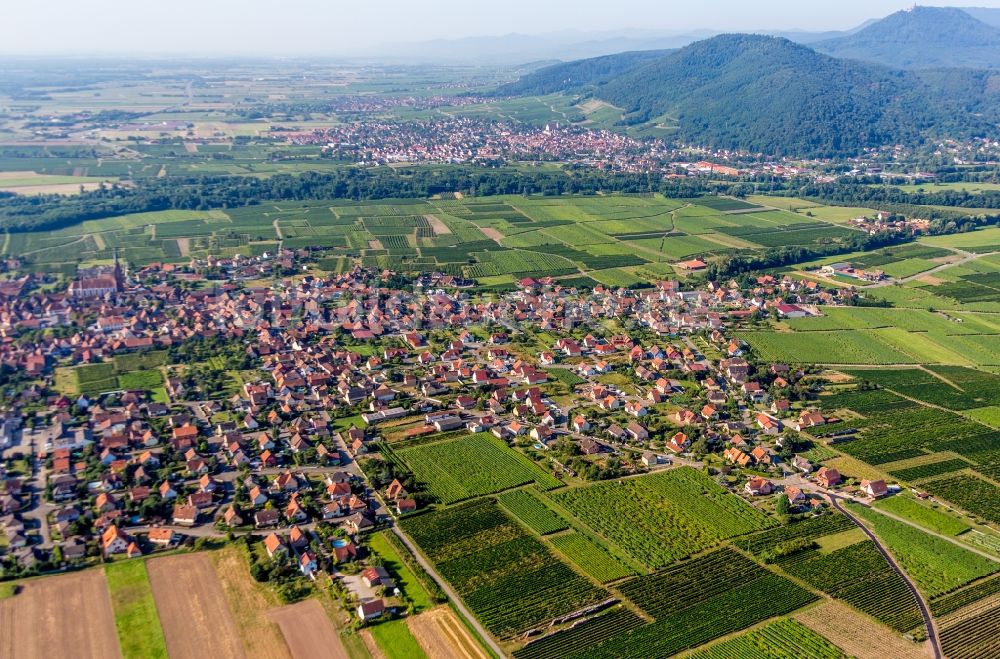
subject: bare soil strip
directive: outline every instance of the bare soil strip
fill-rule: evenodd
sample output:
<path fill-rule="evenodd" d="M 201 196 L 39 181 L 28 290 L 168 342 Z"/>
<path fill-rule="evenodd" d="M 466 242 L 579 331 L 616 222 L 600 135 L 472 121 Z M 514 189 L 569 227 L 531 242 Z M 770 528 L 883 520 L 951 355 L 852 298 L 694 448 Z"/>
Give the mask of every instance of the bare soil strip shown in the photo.
<path fill-rule="evenodd" d="M 428 222 L 430 224 L 436 235 L 446 235 L 452 233 L 451 229 L 439 218 L 431 214 L 427 214 L 423 216 Z"/>
<path fill-rule="evenodd" d="M 210 558 L 205 553 L 164 557 L 150 560 L 147 567 L 169 654 L 172 659 L 201 659 L 205 657 L 223 657 L 244 658 L 245 654 L 220 583 Z"/>
<path fill-rule="evenodd" d="M 267 612 L 282 605 L 277 595 L 255 581 L 250 574 L 241 548 L 230 546 L 210 554 L 235 623 L 236 628 L 242 640 L 246 653 L 249 657 L 266 657 L 270 659 L 292 659 L 286 642 L 286 636 Z"/>
<path fill-rule="evenodd" d="M 268 614 L 269 618 L 278 624 L 294 659 L 347 659 L 348 656 L 340 638 L 334 629 L 321 604 L 316 599 L 309 599 L 299 603 L 271 610 Z"/>
<path fill-rule="evenodd" d="M 446 606 L 442 606 L 407 619 L 407 624 L 411 632 L 430 659 L 490 659 L 481 647 L 471 636 L 468 631 L 455 616 L 454 612 Z"/>
<path fill-rule="evenodd" d="M 499 243 L 505 236 L 498 230 L 494 228 L 486 227 L 480 227 L 480 231 L 489 238 Z"/>
<path fill-rule="evenodd" d="M 0 602 L 0 659 L 87 659 L 120 658 L 121 656 L 108 587 L 102 570 L 89 570 L 81 572 L 30 581 L 24 584 L 20 593 Z"/>
<path fill-rule="evenodd" d="M 862 659 L 883 659 L 887 657 L 898 659 L 924 659 L 931 656 L 928 643 L 917 645 L 907 641 L 890 630 L 847 606 L 836 602 L 829 602 L 793 616 L 794 619 L 815 631 L 842 649 L 846 654 Z"/>

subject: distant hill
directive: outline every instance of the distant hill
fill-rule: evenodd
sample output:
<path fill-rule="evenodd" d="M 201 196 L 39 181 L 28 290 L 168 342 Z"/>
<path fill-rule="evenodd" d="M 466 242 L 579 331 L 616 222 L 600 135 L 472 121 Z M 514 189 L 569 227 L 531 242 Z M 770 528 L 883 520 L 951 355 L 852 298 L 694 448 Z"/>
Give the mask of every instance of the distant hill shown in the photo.
<path fill-rule="evenodd" d="M 899 68 L 965 67 L 976 68 L 1000 68 L 1000 27 L 988 24 L 957 8 L 941 7 L 917 7 L 895 13 L 849 36 L 815 42 L 809 45 L 819 51 L 836 57 L 857 59 L 876 62 Z"/>
<path fill-rule="evenodd" d="M 547 94 L 572 89 L 582 89 L 611 79 L 650 61 L 661 58 L 672 51 L 666 50 L 647 50 L 621 53 L 557 64 L 541 68 L 515 82 L 500 87 L 498 91 L 501 95 L 524 95 Z"/>
<path fill-rule="evenodd" d="M 967 7 L 961 9 L 975 18 L 994 27 L 1000 27 L 1000 8 Z"/>
<path fill-rule="evenodd" d="M 818 156 L 856 154 L 867 148 L 899 143 L 916 143 L 929 136 L 985 134 L 995 122 L 1000 91 L 1000 75 L 979 71 L 948 72 L 895 70 L 875 64 L 833 58 L 782 38 L 754 35 L 721 35 L 643 62 L 633 54 L 539 69 L 506 90 L 522 89 L 534 93 L 560 91 L 587 94 L 625 109 L 627 125 L 667 120 L 677 125 L 677 134 L 684 142 L 779 155 Z M 611 71 L 633 64 L 618 75 Z"/>

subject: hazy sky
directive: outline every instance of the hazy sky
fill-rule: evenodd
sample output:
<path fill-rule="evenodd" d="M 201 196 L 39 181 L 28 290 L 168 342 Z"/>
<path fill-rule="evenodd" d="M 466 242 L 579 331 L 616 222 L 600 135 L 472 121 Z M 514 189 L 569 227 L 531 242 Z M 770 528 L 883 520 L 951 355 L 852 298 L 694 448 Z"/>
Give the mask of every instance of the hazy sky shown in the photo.
<path fill-rule="evenodd" d="M 823 3 L 807 0 L 583 0 L 281 0 L 9 0 L 0 13 L 0 53 L 13 54 L 117 53 L 240 54 L 347 54 L 383 43 L 512 33 L 537 34 L 569 29 L 604 30 L 635 28 L 681 30 L 704 28 L 733 31 L 761 29 L 845 29 L 907 7 L 910 3 L 897 0 L 841 0 Z M 935 0 L 935 5 L 1000 7 L 1000 0 Z"/>

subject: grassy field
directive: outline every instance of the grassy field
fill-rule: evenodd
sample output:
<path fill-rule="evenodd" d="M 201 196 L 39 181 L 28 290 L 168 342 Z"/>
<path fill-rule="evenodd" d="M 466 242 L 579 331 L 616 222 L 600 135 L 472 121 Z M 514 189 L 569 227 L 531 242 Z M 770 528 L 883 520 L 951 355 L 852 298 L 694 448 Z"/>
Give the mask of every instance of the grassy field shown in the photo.
<path fill-rule="evenodd" d="M 370 633 L 387 659 L 427 659 L 427 656 L 408 628 L 405 620 L 394 620 L 376 625 L 370 628 Z"/>
<path fill-rule="evenodd" d="M 433 605 L 429 595 L 412 572 L 405 564 L 396 551 L 384 536 L 389 530 L 370 535 L 368 539 L 369 548 L 382 558 L 383 564 L 390 572 L 396 576 L 396 582 L 405 595 L 413 604 L 416 613 L 431 609 Z"/>
<path fill-rule="evenodd" d="M 146 561 L 134 561 L 119 562 L 105 568 L 107 582 L 110 593 L 118 635 L 123 657 L 129 659 L 167 657 L 166 644 L 146 570 Z"/>

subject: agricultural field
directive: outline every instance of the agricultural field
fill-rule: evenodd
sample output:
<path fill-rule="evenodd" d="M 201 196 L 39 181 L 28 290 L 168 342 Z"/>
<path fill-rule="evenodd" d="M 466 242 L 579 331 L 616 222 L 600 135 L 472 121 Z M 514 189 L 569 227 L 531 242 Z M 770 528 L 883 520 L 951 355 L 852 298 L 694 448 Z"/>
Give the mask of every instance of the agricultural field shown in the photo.
<path fill-rule="evenodd" d="M 971 475 L 962 474 L 953 476 L 949 476 L 923 483 L 922 487 L 936 496 L 994 524 L 1000 524 L 1000 488 L 991 482 Z"/>
<path fill-rule="evenodd" d="M 566 533 L 549 538 L 549 542 L 563 555 L 587 574 L 603 584 L 608 582 L 634 575 L 635 571 L 610 554 L 607 550 L 585 536 L 578 533 Z"/>
<path fill-rule="evenodd" d="M 528 490 L 515 490 L 501 494 L 497 498 L 501 505 L 516 518 L 537 533 L 544 535 L 568 529 L 568 523 L 557 514 L 545 505 L 540 496 Z"/>
<path fill-rule="evenodd" d="M 105 362 L 68 368 L 63 368 L 59 376 L 60 386 L 64 393 L 94 395 L 117 390 L 140 390 L 151 391 L 163 385 L 163 373 L 157 367 L 146 370 L 126 370 L 130 364 L 141 362 L 135 359 L 125 359 L 120 361 L 117 356 L 114 362 Z M 157 362 L 159 358 L 152 358 L 151 362 Z M 119 357 L 132 357 L 132 354 Z"/>
<path fill-rule="evenodd" d="M 526 457 L 509 448 L 505 443 L 488 433 L 481 433 L 465 437 L 401 449 L 395 452 L 419 481 L 424 484 L 433 495 L 444 503 L 453 503 L 474 497 L 498 492 L 533 482 L 544 488 L 551 488 L 563 485 L 560 481 L 543 470 Z"/>
<path fill-rule="evenodd" d="M 951 659 L 970 659 L 996 656 L 1000 650 L 1000 603 L 994 602 L 992 606 L 951 623 L 942 625 L 940 629 L 941 644 L 946 655 Z"/>
<path fill-rule="evenodd" d="M 405 620 L 413 636 L 430 659 L 486 659 L 490 657 L 466 628 L 452 609 L 446 606 L 442 606 L 416 616 L 410 616 Z"/>
<path fill-rule="evenodd" d="M 860 505 L 848 504 L 853 513 L 865 520 L 879 538 L 889 549 L 904 570 L 926 596 L 933 597 L 949 592 L 969 582 L 1000 570 L 1000 563 L 980 556 L 948 541 L 929 534 Z"/>
<path fill-rule="evenodd" d="M 652 568 L 662 567 L 729 538 L 765 528 L 774 522 L 721 487 L 704 474 L 689 468 L 679 468 L 619 482 L 608 482 L 552 493 L 552 498 L 593 530 L 619 547 L 631 557 Z"/>
<path fill-rule="evenodd" d="M 668 656 L 740 630 L 772 617 L 784 615 L 815 601 L 817 596 L 784 578 L 764 569 L 730 549 L 723 549 L 652 575 L 638 577 L 622 585 L 620 589 L 625 596 L 653 617 L 654 622 L 620 633 L 569 656 L 575 659 L 594 658 Z M 731 578 L 720 578 L 719 572 L 730 574 Z"/>
<path fill-rule="evenodd" d="M 366 633 L 371 634 L 378 648 L 387 659 L 427 659 L 427 656 L 410 631 L 406 620 L 393 620 L 372 626 Z"/>
<path fill-rule="evenodd" d="M 117 562 L 105 569 L 121 651 L 124 659 L 139 658 L 167 658 L 166 646 L 146 568 L 146 561 Z"/>
<path fill-rule="evenodd" d="M 921 619 L 916 602 L 906 584 L 890 567 L 871 541 L 865 540 L 828 553 L 823 553 L 815 549 L 806 549 L 789 554 L 780 558 L 777 563 L 785 572 L 838 599 L 858 609 L 899 632 L 905 632 L 920 626 Z"/>
<path fill-rule="evenodd" d="M 149 577 L 166 642 L 169 656 L 199 656 L 205 652 L 219 656 L 244 657 L 244 650 L 218 578 L 210 558 L 203 554 L 191 554 L 150 559 L 147 563 Z"/>
<path fill-rule="evenodd" d="M 874 507 L 904 518 L 932 532 L 950 536 L 957 536 L 970 529 L 968 524 L 944 512 L 906 496 L 899 495 L 883 499 L 874 503 Z"/>
<path fill-rule="evenodd" d="M 401 525 L 489 631 L 500 638 L 508 638 L 530 629 L 547 625 L 551 620 L 606 598 L 608 593 L 574 571 L 491 500 L 481 500 L 402 519 Z"/>
<path fill-rule="evenodd" d="M 347 659 L 348 655 L 339 636 L 334 629 L 326 612 L 317 599 L 308 599 L 301 602 L 272 610 L 267 616 L 280 628 L 284 640 L 293 659 L 309 659 L 313 657 L 322 656 L 332 659 Z"/>
<path fill-rule="evenodd" d="M 826 639 L 803 625 L 793 620 L 786 619 L 771 623 L 757 630 L 718 644 L 690 655 L 691 659 L 728 659 L 735 657 L 750 659 L 846 659 L 847 655 Z"/>
<path fill-rule="evenodd" d="M 19 593 L 0 601 L 0 656 L 30 659 L 93 659 L 122 657 L 116 627 L 116 619 L 103 570 L 88 570 L 74 573 L 33 580 L 21 584 Z M 86 624 L 81 624 L 81 615 L 86 612 Z"/>
<path fill-rule="evenodd" d="M 902 659 L 925 659 L 927 655 L 926 646 L 908 641 L 901 635 L 853 609 L 837 601 L 830 601 L 795 614 L 793 618 L 838 646 L 848 655 L 860 659 L 883 659 L 887 657 Z"/>

